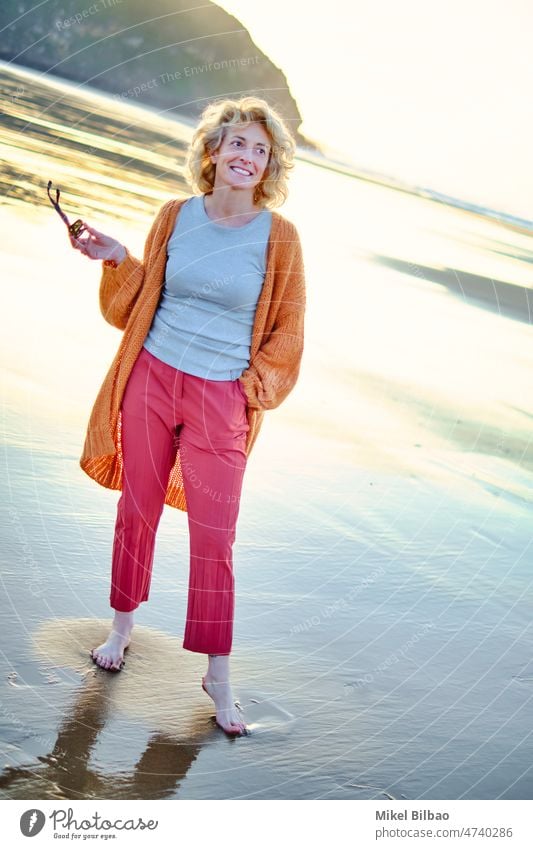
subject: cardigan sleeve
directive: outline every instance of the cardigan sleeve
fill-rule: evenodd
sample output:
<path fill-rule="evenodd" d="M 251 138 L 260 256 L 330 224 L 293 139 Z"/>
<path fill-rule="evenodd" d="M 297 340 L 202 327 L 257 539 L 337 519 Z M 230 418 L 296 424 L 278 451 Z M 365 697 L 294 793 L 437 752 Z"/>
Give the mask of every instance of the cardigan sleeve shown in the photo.
<path fill-rule="evenodd" d="M 107 322 L 121 330 L 125 329 L 130 315 L 141 291 L 145 276 L 146 267 L 150 254 L 153 241 L 169 202 L 166 202 L 160 209 L 153 222 L 145 242 L 144 257 L 142 261 L 133 256 L 126 246 L 126 256 L 117 267 L 103 266 L 99 292 L 99 301 L 101 313 Z"/>
<path fill-rule="evenodd" d="M 250 407 L 266 410 L 278 407 L 288 395 L 296 383 L 299 374 L 304 344 L 304 323 L 306 302 L 305 273 L 301 244 L 296 228 L 292 228 L 291 236 L 292 242 L 290 260 L 282 273 L 286 275 L 285 285 L 281 287 L 283 293 L 275 321 L 268 339 L 259 350 L 239 379 L 244 388 Z"/>

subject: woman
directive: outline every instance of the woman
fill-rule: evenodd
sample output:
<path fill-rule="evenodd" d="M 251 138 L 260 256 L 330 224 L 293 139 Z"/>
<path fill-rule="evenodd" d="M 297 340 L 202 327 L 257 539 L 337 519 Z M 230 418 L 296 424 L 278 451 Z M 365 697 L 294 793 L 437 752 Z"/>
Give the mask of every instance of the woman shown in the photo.
<path fill-rule="evenodd" d="M 80 465 L 98 484 L 123 491 L 118 503 L 114 540 L 110 604 L 116 613 L 108 639 L 90 653 L 103 669 L 119 671 L 130 639 L 134 610 L 148 598 L 156 533 L 164 503 L 187 512 L 190 537 L 190 568 L 187 616 L 183 647 L 208 655 L 208 668 L 201 685 L 215 703 L 217 723 L 229 734 L 244 734 L 247 728 L 230 692 L 229 665 L 233 634 L 234 588 L 232 553 L 244 470 L 266 410 L 279 406 L 297 382 L 303 349 L 305 298 L 304 266 L 299 236 L 293 224 L 272 209 L 286 200 L 288 171 L 293 168 L 294 142 L 280 116 L 263 99 L 247 96 L 237 101 L 225 99 L 208 104 L 193 137 L 186 165 L 195 195 L 165 203 L 155 218 L 147 238 L 142 262 L 118 241 L 86 225 L 85 237 L 71 238 L 72 245 L 91 259 L 103 260 L 99 307 L 108 322 L 124 331 L 121 343 L 92 410 Z"/>

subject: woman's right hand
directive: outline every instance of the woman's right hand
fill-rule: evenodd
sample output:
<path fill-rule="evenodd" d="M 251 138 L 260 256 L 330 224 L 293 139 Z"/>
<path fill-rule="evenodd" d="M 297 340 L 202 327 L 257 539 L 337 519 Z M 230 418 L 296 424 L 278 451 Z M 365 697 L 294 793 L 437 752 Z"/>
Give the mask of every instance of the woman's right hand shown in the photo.
<path fill-rule="evenodd" d="M 70 236 L 70 240 L 72 247 L 76 249 L 89 258 L 95 260 L 101 260 L 112 259 L 119 263 L 126 257 L 126 249 L 122 244 L 113 238 L 99 231 L 83 222 L 84 229 L 82 235 L 87 234 L 86 238 Z"/>

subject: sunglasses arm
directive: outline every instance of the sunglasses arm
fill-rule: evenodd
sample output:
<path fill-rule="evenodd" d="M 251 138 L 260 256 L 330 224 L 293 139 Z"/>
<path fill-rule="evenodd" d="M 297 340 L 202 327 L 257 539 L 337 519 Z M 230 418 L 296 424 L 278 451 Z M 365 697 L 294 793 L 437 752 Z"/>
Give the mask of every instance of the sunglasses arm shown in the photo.
<path fill-rule="evenodd" d="M 50 201 L 62 219 L 69 230 L 69 234 L 76 238 L 82 234 L 86 229 L 83 225 L 82 219 L 78 219 L 71 224 L 64 212 L 60 209 L 59 202 L 60 190 L 56 188 L 56 200 L 54 201 L 50 193 L 50 189 L 53 181 L 49 180 L 47 188 L 47 191 Z"/>

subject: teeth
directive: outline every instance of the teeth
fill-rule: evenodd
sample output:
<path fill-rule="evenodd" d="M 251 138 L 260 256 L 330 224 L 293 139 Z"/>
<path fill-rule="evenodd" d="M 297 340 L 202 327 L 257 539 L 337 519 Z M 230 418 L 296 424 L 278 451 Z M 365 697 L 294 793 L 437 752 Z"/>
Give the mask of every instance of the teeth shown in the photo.
<path fill-rule="evenodd" d="M 251 176 L 250 172 L 245 171 L 245 169 L 242 169 L 238 167 L 232 166 L 231 165 L 231 169 L 246 176 Z"/>

